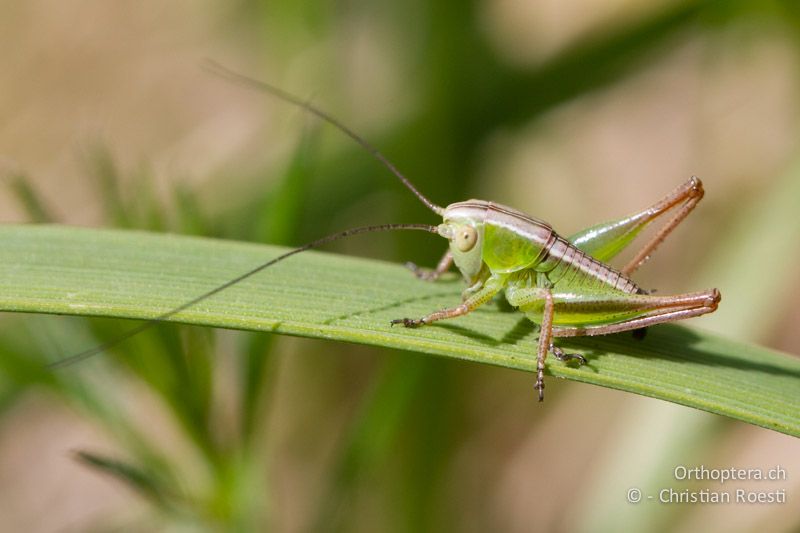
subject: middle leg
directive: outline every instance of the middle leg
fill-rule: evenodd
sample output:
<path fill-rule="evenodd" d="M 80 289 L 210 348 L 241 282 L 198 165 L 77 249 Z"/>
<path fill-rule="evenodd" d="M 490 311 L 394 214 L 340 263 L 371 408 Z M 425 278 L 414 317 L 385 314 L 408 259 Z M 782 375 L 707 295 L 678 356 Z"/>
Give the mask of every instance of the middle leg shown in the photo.
<path fill-rule="evenodd" d="M 568 354 L 553 344 L 553 326 L 555 314 L 555 301 L 551 289 L 534 287 L 532 288 L 507 290 L 507 298 L 510 304 L 516 307 L 524 307 L 528 304 L 535 302 L 541 304 L 541 309 L 535 312 L 540 313 L 540 331 L 537 346 L 537 356 L 536 363 L 537 379 L 534 387 L 538 392 L 540 402 L 544 401 L 544 375 L 545 363 L 548 352 L 552 352 L 556 358 L 562 361 L 576 360 L 580 364 L 585 364 L 587 360 L 580 354 Z"/>

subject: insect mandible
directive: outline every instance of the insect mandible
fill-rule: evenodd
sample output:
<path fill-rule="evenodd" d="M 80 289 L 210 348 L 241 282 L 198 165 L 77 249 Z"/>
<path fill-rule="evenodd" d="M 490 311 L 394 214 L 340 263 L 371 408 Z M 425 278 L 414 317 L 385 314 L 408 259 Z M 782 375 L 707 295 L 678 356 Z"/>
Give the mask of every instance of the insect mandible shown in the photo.
<path fill-rule="evenodd" d="M 649 294 L 636 285 L 629 276 L 649 259 L 654 250 L 696 206 L 703 196 L 702 182 L 694 176 L 650 207 L 621 219 L 595 225 L 566 238 L 561 236 L 548 224 L 507 206 L 483 200 L 470 200 L 441 207 L 428 200 L 381 152 L 336 119 L 314 106 L 275 87 L 231 71 L 215 63 L 206 66 L 222 77 L 263 91 L 304 109 L 348 135 L 388 168 L 421 202 L 444 219 L 438 226 L 419 224 L 388 224 L 355 228 L 323 237 L 268 261 L 128 331 L 116 339 L 51 364 L 50 368 L 63 367 L 99 353 L 293 255 L 338 239 L 361 233 L 395 230 L 421 230 L 436 233 L 449 241 L 448 249 L 434 270 L 424 270 L 409 262 L 409 267 L 419 279 L 434 282 L 455 263 L 467 284 L 460 304 L 417 318 L 398 318 L 390 323 L 414 329 L 438 321 L 466 315 L 503 292 L 509 304 L 523 312 L 539 329 L 536 357 L 537 375 L 535 386 L 540 402 L 544 399 L 544 373 L 546 358 L 550 352 L 560 360 L 586 364 L 583 355 L 566 353 L 552 342 L 554 338 L 612 334 L 703 315 L 715 311 L 720 300 L 718 289 L 664 296 Z M 632 242 L 641 231 L 654 221 L 663 220 L 668 213 L 674 213 L 622 269 L 617 270 L 607 264 Z"/>

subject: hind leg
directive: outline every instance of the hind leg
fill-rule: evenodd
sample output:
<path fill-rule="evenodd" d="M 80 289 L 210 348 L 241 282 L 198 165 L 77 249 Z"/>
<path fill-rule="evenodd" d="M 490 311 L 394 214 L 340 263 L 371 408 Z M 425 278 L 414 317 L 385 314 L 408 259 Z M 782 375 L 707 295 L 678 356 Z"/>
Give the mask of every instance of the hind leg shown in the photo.
<path fill-rule="evenodd" d="M 651 240 L 640 249 L 634 257 L 621 271 L 624 275 L 629 275 L 645 262 L 656 248 L 688 215 L 702 198 L 704 193 L 701 181 L 693 176 L 692 178 L 659 201 L 646 209 L 622 219 L 593 226 L 571 236 L 568 240 L 583 251 L 604 262 L 608 262 L 629 245 L 640 232 L 652 222 L 679 206 L 673 217 L 667 221 Z"/>
<path fill-rule="evenodd" d="M 585 363 L 585 358 L 577 354 L 566 354 L 552 344 L 552 339 L 558 337 L 587 336 L 616 333 L 693 317 L 713 312 L 720 301 L 720 294 L 716 289 L 700 292 L 668 296 L 656 296 L 644 294 L 629 294 L 620 292 L 581 295 L 544 288 L 509 288 L 505 291 L 508 302 L 523 311 L 536 322 L 540 323 L 540 333 L 537 351 L 537 376 L 536 387 L 542 402 L 544 385 L 544 363 L 549 350 L 559 359 L 576 360 L 581 364 Z"/>

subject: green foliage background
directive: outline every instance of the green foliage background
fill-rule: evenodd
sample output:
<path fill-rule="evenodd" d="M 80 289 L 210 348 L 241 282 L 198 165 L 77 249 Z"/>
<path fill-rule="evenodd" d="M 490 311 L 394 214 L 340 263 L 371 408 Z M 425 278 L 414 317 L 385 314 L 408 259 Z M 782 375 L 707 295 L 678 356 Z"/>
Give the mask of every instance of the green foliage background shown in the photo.
<path fill-rule="evenodd" d="M 42 372 L 40 363 L 116 336 L 130 323 L 21 315 L 4 317 L 0 346 L 0 402 L 6 422 L 1 429 L 12 443 L 19 414 L 34 397 L 49 411 L 64 406 L 108 438 L 86 438 L 74 456 L 82 465 L 132 489 L 127 500 L 92 513 L 81 507 L 81 527 L 161 529 L 404 531 L 565 529 L 616 532 L 620 522 L 656 531 L 727 522 L 708 508 L 626 504 L 625 492 L 633 483 L 645 490 L 678 485 L 670 476 L 675 464 L 798 467 L 797 440 L 721 418 L 550 379 L 546 408 L 535 405 L 529 374 L 401 352 L 251 333 L 218 333 L 205 328 L 161 326 L 116 348 L 111 356 L 60 374 Z M 800 12 L 793 1 L 673 1 L 608 16 L 536 60 L 515 60 L 500 52 L 489 23 L 490 2 L 381 2 L 334 4 L 285 2 L 208 4 L 214 41 L 180 57 L 196 57 L 195 70 L 205 55 L 313 99 L 370 138 L 433 200 L 443 204 L 480 195 L 511 204 L 552 222 L 565 233 L 642 206 L 642 200 L 606 175 L 602 184 L 621 200 L 610 210 L 588 194 L 563 198 L 541 173 L 520 184 L 507 183 L 487 162 L 513 140 L 547 133 L 564 109 L 610 93 L 668 62 L 689 42 L 709 64 L 751 54 L 766 42 L 796 63 Z M 430 215 L 371 158 L 329 129 L 233 87 L 198 73 L 193 88 L 216 84 L 231 107 L 269 105 L 263 121 L 273 143 L 285 146 L 280 158 L 252 158 L 268 144 L 251 130 L 235 157 L 207 166 L 202 180 L 164 183 L 146 154 L 135 156 L 108 137 L 84 151 L 91 200 L 106 225 L 279 244 L 299 244 L 346 226 L 394 221 L 432 222 Z M 798 337 L 779 335 L 798 323 L 788 302 L 796 295 L 800 229 L 796 213 L 800 172 L 793 164 L 797 147 L 791 143 L 771 169 L 730 181 L 705 178 L 709 196 L 676 237 L 676 247 L 660 250 L 644 280 L 664 291 L 720 286 L 724 297 L 719 317 L 698 324 L 728 336 L 798 352 Z M 59 222 L 84 205 L 63 206 L 22 155 L 6 183 L 29 222 Z M 433 265 L 441 252 L 441 242 L 401 233 L 340 243 L 337 252 Z M 732 510 L 733 529 L 793 529 L 799 525 L 790 505 Z M 395 83 L 385 118 L 359 128 L 362 97 L 379 93 L 382 68 Z M 645 202 L 653 200 L 688 176 L 673 176 L 669 182 L 642 177 Z M 724 155 L 759 168 L 760 160 L 731 145 Z M 39 516 L 18 516 L 20 528 L 47 530 Z M 147 80 L 169 92 L 169 72 Z M 539 190 L 535 206 L 513 200 Z M 579 191 L 598 176 L 574 176 Z M 115 65 L 115 72 L 136 72 L 134 65 Z M 797 488 L 798 469 L 785 486 Z M 370 58 L 354 68 L 360 52 Z M 363 34 L 367 45 L 352 45 Z M 170 125 L 152 123 L 153 132 Z M 231 142 L 219 131 L 219 143 Z"/>

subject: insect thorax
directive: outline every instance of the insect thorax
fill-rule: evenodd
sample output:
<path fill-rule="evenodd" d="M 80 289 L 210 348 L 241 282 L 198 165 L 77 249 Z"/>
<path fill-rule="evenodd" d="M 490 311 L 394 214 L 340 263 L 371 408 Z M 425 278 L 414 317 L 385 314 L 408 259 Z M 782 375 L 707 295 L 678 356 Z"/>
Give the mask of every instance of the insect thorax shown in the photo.
<path fill-rule="evenodd" d="M 568 282 L 587 286 L 592 285 L 603 286 L 629 293 L 639 292 L 639 288 L 629 279 L 607 265 L 593 258 L 559 235 L 546 223 L 506 206 L 479 200 L 470 200 L 449 205 L 445 211 L 444 220 L 454 228 L 469 225 L 476 229 L 479 236 L 475 247 L 466 252 L 456 249 L 451 239 L 451 250 L 456 264 L 469 282 L 474 282 L 487 269 L 494 274 L 509 274 L 529 269 L 545 274 L 550 285 Z"/>
<path fill-rule="evenodd" d="M 470 200 L 449 205 L 444 213 L 444 223 L 455 233 L 458 228 L 468 224 L 477 230 L 479 238 L 475 247 L 467 251 L 461 250 L 454 246 L 451 237 L 451 248 L 456 264 L 468 280 L 472 280 L 480 271 L 484 263 L 494 274 L 502 274 L 514 272 L 533 266 L 543 257 L 555 234 L 550 226 L 511 208 L 501 205 L 479 200 Z"/>

